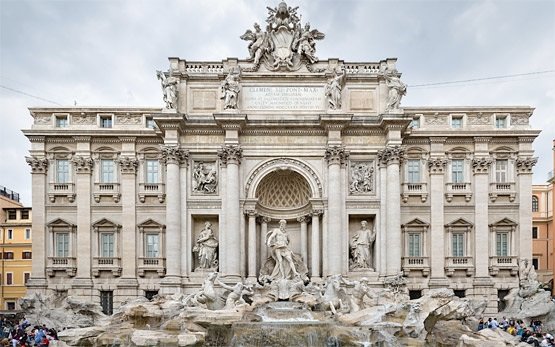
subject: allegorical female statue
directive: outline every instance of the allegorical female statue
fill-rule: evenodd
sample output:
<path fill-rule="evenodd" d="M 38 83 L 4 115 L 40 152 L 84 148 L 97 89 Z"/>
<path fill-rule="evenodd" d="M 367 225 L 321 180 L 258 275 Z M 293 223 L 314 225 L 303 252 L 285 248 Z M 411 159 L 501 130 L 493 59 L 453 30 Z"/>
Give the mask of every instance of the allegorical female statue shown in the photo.
<path fill-rule="evenodd" d="M 211 227 L 211 223 L 207 221 L 205 224 L 204 229 L 200 232 L 195 245 L 193 248 L 193 252 L 198 252 L 198 256 L 199 266 L 195 269 L 200 270 L 213 270 L 217 269 L 218 265 L 217 252 L 218 242 L 215 237 L 213 231 Z"/>
<path fill-rule="evenodd" d="M 375 231 L 367 228 L 367 221 L 362 220 L 361 225 L 361 229 L 356 232 L 351 239 L 350 245 L 351 251 L 351 262 L 350 260 L 351 269 L 356 269 L 371 268 L 372 262 L 372 253 L 373 244 L 375 240 L 376 236 Z"/>

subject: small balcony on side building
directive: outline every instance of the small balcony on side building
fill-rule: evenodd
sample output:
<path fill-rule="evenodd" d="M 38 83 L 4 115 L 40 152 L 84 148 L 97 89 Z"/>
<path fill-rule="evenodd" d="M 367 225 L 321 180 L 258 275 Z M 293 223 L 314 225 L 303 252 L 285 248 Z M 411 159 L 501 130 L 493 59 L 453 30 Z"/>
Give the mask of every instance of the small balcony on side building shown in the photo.
<path fill-rule="evenodd" d="M 144 277 L 146 271 L 150 271 L 157 272 L 159 277 L 163 277 L 165 275 L 166 267 L 166 259 L 160 257 L 156 258 L 140 257 L 139 260 L 137 269 L 139 277 Z"/>
<path fill-rule="evenodd" d="M 446 263 L 445 268 L 446 276 L 451 276 L 458 270 L 462 271 L 466 271 L 466 276 L 471 276 L 474 274 L 474 270 L 473 257 L 463 256 L 461 257 L 446 257 Z"/>
<path fill-rule="evenodd" d="M 411 271 L 421 271 L 423 276 L 426 277 L 428 276 L 430 272 L 429 257 L 403 257 L 402 265 L 402 269 L 405 276 L 408 276 Z"/>
<path fill-rule="evenodd" d="M 101 271 L 111 271 L 115 277 L 120 277 L 122 269 L 121 264 L 121 259 L 118 257 L 94 257 L 93 259 L 92 270 L 93 276 L 98 277 Z"/>
<path fill-rule="evenodd" d="M 74 202 L 75 198 L 75 183 L 50 183 L 48 189 L 48 197 L 50 202 L 53 203 L 56 201 L 56 197 L 66 197 L 70 203 Z"/>
<path fill-rule="evenodd" d="M 146 201 L 146 197 L 153 196 L 157 197 L 159 202 L 162 203 L 165 201 L 165 184 L 161 183 L 139 183 L 139 190 L 138 194 L 140 203 L 144 203 Z"/>

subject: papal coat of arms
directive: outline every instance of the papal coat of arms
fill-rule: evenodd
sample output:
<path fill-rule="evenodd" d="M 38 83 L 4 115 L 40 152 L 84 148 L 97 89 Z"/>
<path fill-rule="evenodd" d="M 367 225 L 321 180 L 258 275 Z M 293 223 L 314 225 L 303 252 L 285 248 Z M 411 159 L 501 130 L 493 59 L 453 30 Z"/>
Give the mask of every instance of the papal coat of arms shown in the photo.
<path fill-rule="evenodd" d="M 266 21 L 267 25 L 264 32 L 258 23 L 254 23 L 254 31 L 249 29 L 240 38 L 250 42 L 248 47 L 250 55 L 250 60 L 254 62 L 253 70 L 257 70 L 262 63 L 266 68 L 273 71 L 281 69 L 292 71 L 299 69 L 304 62 L 308 66 L 318 61 L 318 59 L 315 55 L 315 48 L 316 40 L 324 39 L 324 34 L 315 29 L 311 30 L 309 22 L 302 26 L 297 11 L 298 7 L 293 8 L 288 6 L 285 2 L 281 2 L 276 8 L 267 7 L 269 15 Z"/>

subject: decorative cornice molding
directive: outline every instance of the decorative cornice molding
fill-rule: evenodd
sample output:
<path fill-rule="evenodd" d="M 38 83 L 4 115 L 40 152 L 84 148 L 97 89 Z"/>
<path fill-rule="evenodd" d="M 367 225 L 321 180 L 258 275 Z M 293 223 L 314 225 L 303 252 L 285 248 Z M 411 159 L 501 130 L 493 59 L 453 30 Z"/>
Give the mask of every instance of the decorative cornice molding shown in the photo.
<path fill-rule="evenodd" d="M 168 164 L 182 164 L 186 163 L 189 157 L 189 151 L 185 150 L 181 148 L 177 145 L 161 145 L 160 148 L 161 150 L 160 159 L 163 163 Z"/>
<path fill-rule="evenodd" d="M 490 137 L 474 137 L 474 142 L 477 143 L 485 143 L 490 142 L 492 138 Z"/>
<path fill-rule="evenodd" d="M 435 143 L 444 144 L 447 139 L 447 137 L 439 137 L 433 136 L 429 138 L 430 143 Z"/>
<path fill-rule="evenodd" d="M 539 158 L 535 157 L 521 157 L 519 156 L 516 161 L 516 167 L 518 175 L 523 174 L 532 174 L 533 167 L 535 166 Z"/>
<path fill-rule="evenodd" d="M 31 143 L 44 143 L 45 141 L 45 136 L 37 136 L 29 135 L 28 138 Z"/>
<path fill-rule="evenodd" d="M 534 141 L 536 137 L 518 137 L 518 142 L 521 143 L 533 143 L 533 141 Z"/>
<path fill-rule="evenodd" d="M 91 136 L 73 136 L 74 140 L 77 142 L 90 142 L 91 140 Z"/>
<path fill-rule="evenodd" d="M 76 171 L 76 173 L 81 173 L 90 174 L 94 165 L 94 161 L 91 157 L 85 156 L 74 156 L 71 160 L 72 163 Z"/>
<path fill-rule="evenodd" d="M 119 137 L 119 139 L 122 143 L 135 143 L 136 141 L 136 137 L 126 136 Z"/>
<path fill-rule="evenodd" d="M 398 146 L 389 146 L 377 152 L 378 163 L 381 165 L 398 164 L 404 159 L 405 153 L 405 148 L 397 145 Z"/>
<path fill-rule="evenodd" d="M 49 144 L 72 143 L 74 143 L 76 142 L 74 138 L 72 137 L 60 137 L 56 136 L 58 137 L 50 137 L 46 138 L 46 143 Z"/>
<path fill-rule="evenodd" d="M 119 164 L 120 168 L 122 174 L 136 174 L 138 165 L 138 161 L 135 157 L 123 156 L 117 159 L 117 163 Z"/>
<path fill-rule="evenodd" d="M 329 164 L 327 165 L 331 165 L 336 164 L 341 165 L 345 164 L 349 156 L 349 152 L 345 150 L 344 146 L 340 145 L 336 145 L 332 146 L 328 146 L 325 151 L 325 158 Z"/>
<path fill-rule="evenodd" d="M 239 165 L 243 156 L 242 149 L 240 145 L 233 145 L 227 144 L 229 145 L 224 145 L 218 150 L 217 154 L 220 160 L 221 166 L 227 166 L 227 164 L 235 164 Z"/>
<path fill-rule="evenodd" d="M 473 173 L 476 174 L 488 173 L 490 167 L 492 163 L 492 159 L 490 158 L 483 157 L 479 158 L 474 158 L 472 161 Z"/>
<path fill-rule="evenodd" d="M 48 169 L 48 159 L 41 157 L 34 156 L 30 156 L 25 158 L 27 163 L 30 165 L 32 174 L 46 174 L 46 173 Z"/>
<path fill-rule="evenodd" d="M 442 157 L 434 157 L 428 159 L 428 167 L 430 174 L 443 174 L 447 163 L 447 159 Z"/>

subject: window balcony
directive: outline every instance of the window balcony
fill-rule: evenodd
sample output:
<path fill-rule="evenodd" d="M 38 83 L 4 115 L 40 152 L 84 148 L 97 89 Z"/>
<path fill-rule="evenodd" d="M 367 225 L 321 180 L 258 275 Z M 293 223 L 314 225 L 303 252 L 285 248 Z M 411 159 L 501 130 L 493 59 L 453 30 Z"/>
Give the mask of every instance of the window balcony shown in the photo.
<path fill-rule="evenodd" d="M 140 259 L 139 257 L 138 272 L 139 276 L 143 277 L 146 271 L 156 271 L 161 278 L 165 275 L 165 262 L 166 262 L 165 258 L 151 258 L 141 257 Z"/>
<path fill-rule="evenodd" d="M 60 196 L 67 197 L 70 203 L 74 202 L 75 198 L 75 187 L 74 183 L 50 183 L 49 186 L 48 195 L 50 202 L 55 203 L 56 197 Z"/>
<path fill-rule="evenodd" d="M 408 200 L 409 196 L 420 196 L 422 202 L 426 202 L 428 196 L 427 187 L 427 183 L 409 183 L 407 182 L 402 184 L 402 199 L 405 204 Z"/>
<path fill-rule="evenodd" d="M 161 204 L 165 199 L 165 185 L 162 183 L 140 183 L 139 186 L 139 194 L 138 192 L 140 202 L 144 204 L 146 196 L 156 196 Z"/>
<path fill-rule="evenodd" d="M 120 183 L 94 183 L 94 190 L 93 194 L 95 202 L 99 203 L 102 196 L 107 196 L 112 197 L 115 203 L 118 203 L 120 199 Z"/>
<path fill-rule="evenodd" d="M 464 196 L 466 203 L 470 201 L 472 197 L 471 183 L 458 183 L 450 182 L 446 184 L 446 191 L 445 196 L 447 202 L 451 202 L 454 196 Z"/>
<path fill-rule="evenodd" d="M 113 275 L 117 277 L 121 275 L 122 268 L 121 267 L 121 259 L 118 257 L 94 257 L 93 260 L 92 270 L 93 276 L 97 277 L 100 275 L 100 271 L 112 271 Z"/>
<path fill-rule="evenodd" d="M 510 202 L 514 202 L 516 195 L 515 182 L 494 182 L 490 184 L 490 192 L 489 194 L 491 202 L 495 202 L 498 196 L 508 196 Z"/>
<path fill-rule="evenodd" d="M 489 264 L 489 271 L 491 276 L 496 276 L 500 270 L 508 270 L 512 276 L 516 276 L 518 273 L 518 260 L 516 256 L 494 256 L 490 257 Z"/>
<path fill-rule="evenodd" d="M 472 276 L 474 272 L 474 266 L 472 257 L 446 257 L 446 263 L 445 270 L 447 276 L 452 276 L 456 270 L 462 270 L 466 271 L 466 276 Z"/>
<path fill-rule="evenodd" d="M 429 257 L 403 257 L 403 264 L 402 266 L 405 277 L 409 275 L 410 271 L 422 271 L 423 276 L 426 277 L 430 274 Z"/>
<path fill-rule="evenodd" d="M 76 263 L 76 258 L 72 257 L 48 257 L 48 264 L 46 268 L 46 273 L 47 271 L 48 276 L 53 277 L 56 271 L 66 271 L 68 276 L 73 277 L 76 275 L 77 268 Z"/>

